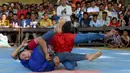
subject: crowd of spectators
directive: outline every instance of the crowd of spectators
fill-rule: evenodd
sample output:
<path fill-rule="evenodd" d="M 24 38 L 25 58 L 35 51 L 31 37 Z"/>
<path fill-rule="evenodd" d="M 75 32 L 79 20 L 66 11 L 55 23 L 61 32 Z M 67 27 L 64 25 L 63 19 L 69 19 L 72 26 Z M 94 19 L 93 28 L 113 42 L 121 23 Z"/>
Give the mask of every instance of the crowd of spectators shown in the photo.
<path fill-rule="evenodd" d="M 57 3 L 51 3 L 49 0 L 40 4 L 26 4 L 15 2 L 7 3 L 0 6 L 0 18 L 1 16 L 0 22 L 0 26 L 6 28 L 10 27 L 15 28 L 53 28 L 57 24 L 59 19 L 61 18 L 65 18 L 67 22 L 68 21 L 71 21 L 72 27 L 78 28 L 79 27 L 101 27 L 108 26 L 115 27 L 130 26 L 130 2 L 126 7 L 121 1 L 115 0 L 109 0 L 109 2 L 107 2 L 107 0 L 75 0 L 75 4 L 73 1 L 67 0 L 58 0 Z M 29 33 L 25 33 L 25 39 L 29 39 Z M 34 38 L 38 36 L 36 33 L 32 33 Z M 11 37 L 10 35 L 7 37 Z M 105 1 L 105 3 L 103 2 Z"/>

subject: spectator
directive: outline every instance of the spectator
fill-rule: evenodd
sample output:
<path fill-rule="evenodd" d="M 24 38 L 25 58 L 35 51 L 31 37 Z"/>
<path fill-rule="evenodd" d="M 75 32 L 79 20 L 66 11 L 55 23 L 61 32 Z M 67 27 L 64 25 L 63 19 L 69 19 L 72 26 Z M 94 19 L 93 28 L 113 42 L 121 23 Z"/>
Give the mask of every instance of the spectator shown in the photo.
<path fill-rule="evenodd" d="M 36 28 L 38 25 L 38 20 L 36 18 L 36 14 L 34 13 L 31 14 L 31 19 L 30 24 L 31 28 Z M 28 40 L 30 35 L 32 35 L 34 39 L 35 37 L 36 39 L 37 35 L 36 33 L 25 33 L 25 38 L 23 39 Z"/>
<path fill-rule="evenodd" d="M 54 9 L 52 16 L 52 20 L 55 20 L 57 25 L 59 19 L 59 16 L 56 15 L 56 11 Z"/>
<path fill-rule="evenodd" d="M 125 6 L 123 5 L 122 4 L 119 14 L 123 13 L 124 14 L 126 10 Z"/>
<path fill-rule="evenodd" d="M 0 26 L 5 27 L 9 27 L 10 26 L 9 21 L 8 19 L 7 21 L 7 16 L 4 12 L 1 17 L 0 24 Z"/>
<path fill-rule="evenodd" d="M 100 10 L 99 12 L 98 19 L 102 19 L 102 16 L 103 12 L 107 12 L 107 17 L 108 15 L 108 10 L 106 10 L 104 4 L 102 2 L 99 6 Z"/>
<path fill-rule="evenodd" d="M 80 25 L 78 21 L 78 18 L 75 17 L 73 23 L 72 22 L 72 27 L 78 28 Z"/>
<path fill-rule="evenodd" d="M 93 15 L 93 19 L 91 20 L 89 25 L 92 27 L 99 27 L 103 26 L 100 21 L 100 20 L 97 19 L 97 15 L 95 15 L 97 14 Z"/>
<path fill-rule="evenodd" d="M 122 13 L 120 14 L 119 15 L 119 22 L 120 26 L 126 26 L 126 23 L 124 19 L 124 14 Z"/>
<path fill-rule="evenodd" d="M 86 11 L 84 12 L 87 12 L 89 7 L 91 7 L 91 1 L 87 1 L 86 4 Z"/>
<path fill-rule="evenodd" d="M 76 2 L 76 8 L 75 15 L 78 19 L 79 23 L 83 17 L 84 10 L 81 6 L 81 3 L 80 2 Z"/>
<path fill-rule="evenodd" d="M 20 22 L 20 26 L 23 28 L 27 27 L 26 26 L 26 21 L 23 13 L 22 15 L 21 13 L 19 21 Z"/>
<path fill-rule="evenodd" d="M 31 19 L 30 24 L 31 28 L 36 28 L 38 25 L 38 20 L 36 18 L 36 14 L 34 13 L 31 14 Z"/>
<path fill-rule="evenodd" d="M 44 28 L 52 27 L 53 26 L 52 21 L 52 20 L 48 18 L 48 14 L 46 13 L 43 14 L 44 18 L 41 20 L 40 21 L 40 27 L 46 27 Z"/>
<path fill-rule="evenodd" d="M 43 14 L 44 14 L 43 5 L 40 5 L 39 8 L 39 13 L 38 11 L 39 19 L 41 19 Z"/>
<path fill-rule="evenodd" d="M 8 12 L 8 8 L 6 4 L 3 4 L 2 7 L 2 13 L 5 13 L 8 17 L 9 10 Z"/>
<path fill-rule="evenodd" d="M 111 21 L 109 26 L 114 27 L 120 27 L 120 24 L 118 22 L 116 17 L 113 17 Z"/>
<path fill-rule="evenodd" d="M 120 34 L 120 29 L 115 29 L 116 31 L 115 35 L 111 37 L 108 41 L 109 44 L 107 45 L 111 48 L 122 48 L 124 44 L 122 42 Z"/>
<path fill-rule="evenodd" d="M 112 19 L 113 17 L 112 13 L 113 9 L 112 3 L 110 2 L 109 1 L 107 8 L 108 12 L 108 16 Z"/>
<path fill-rule="evenodd" d="M 14 28 L 20 27 L 20 23 L 18 19 L 17 14 L 13 14 L 13 17 L 11 21 L 11 26 Z"/>
<path fill-rule="evenodd" d="M 81 2 L 81 9 L 83 9 L 83 12 L 86 12 L 86 2 L 87 1 L 83 0 Z"/>
<path fill-rule="evenodd" d="M 130 10 L 130 3 L 129 3 L 124 14 L 126 16 L 124 18 L 126 22 L 126 25 L 130 24 L 129 23 Z"/>
<path fill-rule="evenodd" d="M 122 37 L 122 41 L 124 45 L 124 47 L 129 47 L 130 45 L 130 37 L 128 36 L 128 32 L 129 31 L 125 30 L 124 29 Z"/>
<path fill-rule="evenodd" d="M 91 2 L 91 8 L 90 6 L 87 10 L 88 13 L 91 17 L 90 18 L 92 18 L 93 15 L 97 14 L 98 16 L 99 11 L 99 7 L 96 6 L 96 2 L 93 0 Z"/>
<path fill-rule="evenodd" d="M 81 27 L 89 27 L 90 21 L 89 16 L 87 12 L 84 12 L 83 17 L 80 22 Z"/>
<path fill-rule="evenodd" d="M 17 12 L 18 17 L 20 20 L 20 15 L 23 14 L 24 14 L 25 19 L 26 17 L 27 10 L 24 9 L 22 5 L 19 5 L 19 8 Z"/>
<path fill-rule="evenodd" d="M 102 15 L 102 19 L 100 21 L 103 26 L 109 26 L 110 22 L 110 18 L 108 17 L 107 12 L 103 12 Z"/>
<path fill-rule="evenodd" d="M 66 0 L 61 0 L 61 4 L 63 5 L 58 6 L 57 11 L 57 16 L 60 16 L 58 17 L 63 18 L 67 21 L 71 21 L 70 15 L 71 17 L 72 13 L 72 10 L 70 6 L 66 4 Z"/>
<path fill-rule="evenodd" d="M 26 16 L 26 27 L 30 27 L 30 26 L 31 18 L 30 20 L 31 16 L 31 13 L 29 11 Z"/>
<path fill-rule="evenodd" d="M 11 22 L 11 21 L 13 18 L 13 11 L 9 11 L 8 18 L 10 22 Z"/>

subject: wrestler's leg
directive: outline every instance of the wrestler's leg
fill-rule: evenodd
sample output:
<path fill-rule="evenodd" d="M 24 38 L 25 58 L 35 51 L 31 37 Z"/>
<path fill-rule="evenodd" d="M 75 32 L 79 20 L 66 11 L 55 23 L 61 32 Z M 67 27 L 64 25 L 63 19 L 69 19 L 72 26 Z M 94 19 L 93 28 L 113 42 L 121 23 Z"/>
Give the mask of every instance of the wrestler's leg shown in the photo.
<path fill-rule="evenodd" d="M 83 33 L 76 34 L 74 41 L 75 44 L 82 43 L 93 40 L 95 40 L 107 37 L 114 35 L 115 31 L 113 30 L 111 30 L 111 31 L 105 34 L 93 33 L 87 33 L 83 34 Z"/>

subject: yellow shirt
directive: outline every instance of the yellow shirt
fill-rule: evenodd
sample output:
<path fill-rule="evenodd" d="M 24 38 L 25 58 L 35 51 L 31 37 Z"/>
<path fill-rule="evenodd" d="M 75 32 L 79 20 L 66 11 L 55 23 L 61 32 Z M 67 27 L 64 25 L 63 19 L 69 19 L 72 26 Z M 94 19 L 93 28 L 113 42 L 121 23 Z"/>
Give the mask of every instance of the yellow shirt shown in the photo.
<path fill-rule="evenodd" d="M 1 19 L 0 21 L 0 26 L 9 26 L 9 20 L 5 20 L 3 24 Z"/>
<path fill-rule="evenodd" d="M 47 20 L 44 19 L 40 20 L 40 27 L 46 27 L 53 26 L 52 21 L 52 20 L 48 18 Z"/>

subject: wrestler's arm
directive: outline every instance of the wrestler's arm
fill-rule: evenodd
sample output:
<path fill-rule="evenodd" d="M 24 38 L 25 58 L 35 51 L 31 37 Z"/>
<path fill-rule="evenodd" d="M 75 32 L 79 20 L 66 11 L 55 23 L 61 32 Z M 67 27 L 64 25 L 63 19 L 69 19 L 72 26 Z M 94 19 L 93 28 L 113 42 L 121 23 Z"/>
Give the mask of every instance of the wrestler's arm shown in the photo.
<path fill-rule="evenodd" d="M 11 56 L 13 59 L 17 59 L 17 55 L 20 50 L 25 46 L 27 46 L 27 43 L 30 41 L 28 40 L 24 40 L 21 45 L 12 52 Z"/>
<path fill-rule="evenodd" d="M 35 42 L 40 45 L 45 54 L 47 60 L 51 60 L 51 57 L 49 55 L 46 42 L 45 41 L 42 37 L 37 37 L 39 38 L 34 39 Z"/>

